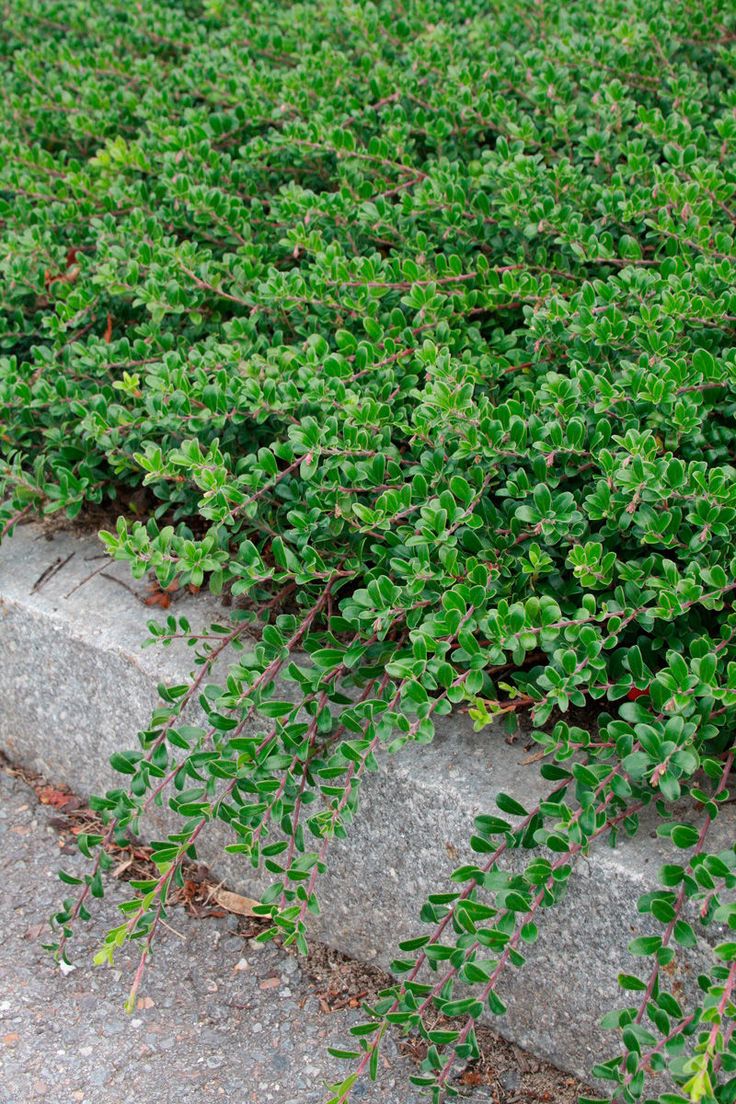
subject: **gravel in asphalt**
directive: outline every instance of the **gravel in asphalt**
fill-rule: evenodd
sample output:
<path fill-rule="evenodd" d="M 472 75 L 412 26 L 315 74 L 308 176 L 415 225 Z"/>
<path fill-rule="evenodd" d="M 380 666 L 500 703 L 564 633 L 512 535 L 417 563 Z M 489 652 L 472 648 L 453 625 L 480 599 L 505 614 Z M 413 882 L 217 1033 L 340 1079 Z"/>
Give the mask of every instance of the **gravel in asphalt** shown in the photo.
<path fill-rule="evenodd" d="M 327 1055 L 327 1046 L 346 1046 L 349 1026 L 361 1019 L 359 1010 L 322 1011 L 315 985 L 294 956 L 272 943 L 261 945 L 238 934 L 238 918 L 196 919 L 179 907 L 170 914 L 171 930 L 160 932 L 144 980 L 138 1007 L 131 1016 L 122 1008 L 138 961 L 134 950 L 121 951 L 113 969 L 94 967 L 90 960 L 107 927 L 120 922 L 114 904 L 126 896 L 124 884 L 112 884 L 103 901 L 94 902 L 96 918 L 71 945 L 76 968 L 65 976 L 40 944 L 50 938 L 46 922 L 64 894 L 56 873 L 61 866 L 76 874 L 86 868 L 82 855 L 61 853 L 61 837 L 49 823 L 49 812 L 24 782 L 0 771 L 0 972 L 0 1104 L 179 1104 L 224 1101 L 235 1104 L 322 1104 L 326 1097 L 324 1084 L 350 1072 L 348 1064 Z M 353 1093 L 356 1104 L 418 1104 L 421 1095 L 407 1080 L 413 1067 L 389 1039 L 377 1084 L 359 1084 Z"/>

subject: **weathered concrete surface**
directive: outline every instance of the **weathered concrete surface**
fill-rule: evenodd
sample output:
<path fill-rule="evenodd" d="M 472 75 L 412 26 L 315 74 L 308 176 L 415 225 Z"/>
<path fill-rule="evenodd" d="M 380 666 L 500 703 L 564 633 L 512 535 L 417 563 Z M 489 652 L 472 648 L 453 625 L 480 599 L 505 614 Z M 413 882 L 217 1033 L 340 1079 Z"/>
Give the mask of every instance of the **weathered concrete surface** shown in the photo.
<path fill-rule="evenodd" d="M 156 615 L 124 588 L 98 574 L 68 598 L 64 598 L 99 562 L 87 558 L 100 553 L 96 542 L 58 533 L 51 542 L 29 525 L 0 548 L 0 685 L 4 690 L 1 740 L 11 758 L 81 792 L 100 791 L 115 779 L 106 760 L 113 751 L 132 746 L 137 728 L 146 726 L 158 681 L 185 677 L 191 658 L 184 648 L 139 650 L 146 621 Z M 466 845 L 476 813 L 494 811 L 494 795 L 503 790 L 528 803 L 542 793 L 537 767 L 522 764 L 525 753 L 492 728 L 475 735 L 463 715 L 445 719 L 432 748 L 409 748 L 387 763 L 364 786 L 361 811 L 349 840 L 332 846 L 331 869 L 321 883 L 323 914 L 316 931 L 320 939 L 362 960 L 388 965 L 399 941 L 419 933 L 418 912 L 426 894 L 443 886 L 450 871 L 469 856 Z M 593 1062 L 616 1051 L 616 1039 L 596 1027 L 602 1013 L 624 1002 L 616 983 L 617 971 L 636 972 L 637 964 L 625 949 L 641 922 L 636 910 L 637 896 L 656 885 L 657 869 L 670 853 L 667 844 L 653 838 L 653 825 L 646 823 L 637 837 L 613 851 L 601 846 L 594 862 L 580 861 L 565 904 L 542 917 L 540 940 L 529 949 L 527 966 L 506 981 L 501 993 L 509 1007 L 508 1016 L 493 1023 L 505 1036 L 563 1068 L 586 1077 Z M 200 852 L 223 877 L 255 896 L 260 882 L 245 866 L 219 854 L 218 826 L 211 827 Z M 211 616 L 213 609 L 201 598 L 175 607 L 197 625 Z M 704 944 L 692 953 L 688 972 L 672 981 L 676 988 L 697 974 L 709 949 Z M 73 554 L 62 570 L 34 591 L 34 584 L 49 564 Z M 725 847 L 733 837 L 733 818 L 725 815 L 717 824 Z M 125 564 L 106 570 L 127 582 Z"/>

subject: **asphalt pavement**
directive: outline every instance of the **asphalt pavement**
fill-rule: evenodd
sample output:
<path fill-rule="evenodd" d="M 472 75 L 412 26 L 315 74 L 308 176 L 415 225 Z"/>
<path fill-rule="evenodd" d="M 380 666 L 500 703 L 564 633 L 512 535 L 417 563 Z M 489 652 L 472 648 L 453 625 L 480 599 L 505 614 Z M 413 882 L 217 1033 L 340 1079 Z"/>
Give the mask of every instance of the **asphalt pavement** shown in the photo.
<path fill-rule="evenodd" d="M 60 866 L 77 873 L 85 868 L 85 859 L 66 845 L 64 836 L 48 823 L 54 811 L 38 803 L 35 792 L 24 781 L 0 771 L 0 1103 L 5 1104 L 210 1104 L 322 1104 L 326 1097 L 325 1082 L 348 1075 L 348 1064 L 328 1056 L 327 1047 L 346 1045 L 349 1026 L 362 1018 L 358 1009 L 330 1010 L 329 977 L 311 977 L 292 954 L 272 943 L 261 945 L 244 936 L 238 916 L 197 919 L 178 907 L 170 915 L 170 927 L 158 935 L 136 1010 L 130 1015 L 123 1008 L 138 958 L 133 948 L 121 952 L 113 968 L 94 967 L 91 959 L 107 928 L 120 920 L 114 904 L 128 895 L 123 884 L 112 884 L 103 901 L 95 903 L 95 919 L 73 943 L 74 969 L 65 974 L 40 944 L 50 939 L 47 921 L 65 892 L 56 875 Z M 421 1095 L 407 1080 L 414 1066 L 389 1039 L 377 1082 L 357 1085 L 353 1098 L 361 1104 L 418 1104 Z"/>

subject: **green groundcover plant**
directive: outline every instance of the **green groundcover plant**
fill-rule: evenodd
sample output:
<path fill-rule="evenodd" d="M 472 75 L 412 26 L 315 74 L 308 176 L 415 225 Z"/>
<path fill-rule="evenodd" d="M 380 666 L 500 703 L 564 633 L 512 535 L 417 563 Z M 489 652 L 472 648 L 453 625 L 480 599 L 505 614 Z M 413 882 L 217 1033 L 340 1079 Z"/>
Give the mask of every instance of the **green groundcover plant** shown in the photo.
<path fill-rule="evenodd" d="M 736 12 L 729 0 L 575 0 L 562 4 L 508 0 L 253 0 L 13 0 L 2 12 L 0 171 L 0 532 L 7 537 L 24 517 L 101 506 L 121 519 L 101 536 L 109 556 L 128 562 L 133 576 L 230 595 L 231 615 L 197 635 L 182 618 L 151 626 L 152 641 L 191 640 L 197 657 L 190 683 L 161 688 L 161 703 L 134 749 L 113 756 L 122 785 L 96 801 L 107 834 L 79 838 L 92 868 L 57 915 L 58 955 L 102 888 L 106 842 L 135 830 L 151 802 L 165 802 L 181 817 L 177 832 L 153 845 L 158 877 L 139 882 L 97 959 L 134 939 L 142 951 L 133 996 L 184 862 L 215 817 L 233 829 L 232 849 L 273 876 L 262 909 L 269 931 L 302 948 L 332 841 L 348 831 L 364 776 L 406 742 L 430 743 L 436 718 L 462 706 L 479 726 L 528 718 L 540 747 L 547 797 L 533 809 L 506 795 L 476 822 L 475 864 L 461 866 L 429 899 L 395 966 L 397 980 L 353 1031 L 347 1078 L 331 1089 L 332 1104 L 345 1103 L 358 1076 L 374 1073 L 389 1024 L 424 1035 L 429 1051 L 416 1080 L 438 1101 L 477 1052 L 475 1025 L 482 1013 L 505 1011 L 497 989 L 595 841 L 637 831 L 639 810 L 651 804 L 673 849 L 657 889 L 639 901 L 649 932 L 630 944 L 640 968 L 621 977 L 622 1007 L 605 1018 L 622 1032 L 620 1054 L 594 1071 L 617 1101 L 652 1100 L 651 1075 L 668 1074 L 660 1103 L 736 1101 L 736 851 L 714 848 L 709 831 L 732 786 L 736 681 L 734 416 L 736 409 Z M 710 967 L 686 1001 L 668 988 L 669 967 L 712 921 L 723 926 Z M 434 1030 L 438 1010 L 452 1026 Z"/>

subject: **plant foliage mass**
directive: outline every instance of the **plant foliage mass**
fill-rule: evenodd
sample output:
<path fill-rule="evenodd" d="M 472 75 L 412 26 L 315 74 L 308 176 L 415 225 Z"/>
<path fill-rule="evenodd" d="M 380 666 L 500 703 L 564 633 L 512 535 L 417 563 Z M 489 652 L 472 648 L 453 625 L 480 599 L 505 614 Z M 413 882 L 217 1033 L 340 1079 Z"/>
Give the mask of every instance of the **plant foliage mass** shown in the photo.
<path fill-rule="evenodd" d="M 736 385 L 736 22 L 732 5 L 718 0 L 575 0 L 562 4 L 467 0 L 224 4 L 223 0 L 21 0 L 5 5 L 0 36 L 3 93 L 0 141 L 0 531 L 7 536 L 24 517 L 101 506 L 121 517 L 102 537 L 108 554 L 166 587 L 206 587 L 232 602 L 230 617 L 197 635 L 178 617 L 150 627 L 153 640 L 191 639 L 198 657 L 190 683 L 161 689 L 162 701 L 134 749 L 113 757 L 122 786 L 97 800 L 108 834 L 79 840 L 93 867 L 58 914 L 59 952 L 102 888 L 106 841 L 135 828 L 154 800 L 179 814 L 175 832 L 153 846 L 159 877 L 139 883 L 98 957 L 105 962 L 129 939 L 142 948 L 134 993 L 182 865 L 213 818 L 231 825 L 235 850 L 273 877 L 262 910 L 275 934 L 302 947 L 331 843 L 349 829 L 365 775 L 406 742 L 430 743 L 436 720 L 458 705 L 482 726 L 527 718 L 544 754 L 545 801 L 528 809 L 511 796 L 476 821 L 475 863 L 463 866 L 425 903 L 416 939 L 401 947 L 396 986 L 378 999 L 345 1055 L 354 1066 L 331 1100 L 345 1102 L 358 1075 L 376 1072 L 381 1041 L 390 1023 L 421 1033 L 429 1047 L 418 1081 L 438 1100 L 477 1051 L 475 1024 L 482 1012 L 503 1013 L 503 982 L 594 841 L 637 830 L 639 811 L 651 805 L 673 847 L 658 888 L 639 902 L 650 931 L 632 942 L 620 1009 L 606 1019 L 621 1030 L 622 1052 L 595 1072 L 624 1103 L 650 1094 L 649 1074 L 670 1074 L 660 1101 L 736 1101 L 734 849 L 715 846 L 710 830 L 731 786 L 736 690 L 734 392 Z M 713 920 L 725 926 L 709 969 L 686 999 L 670 984 L 671 968 Z M 452 1027 L 432 1029 L 438 1011 Z"/>

